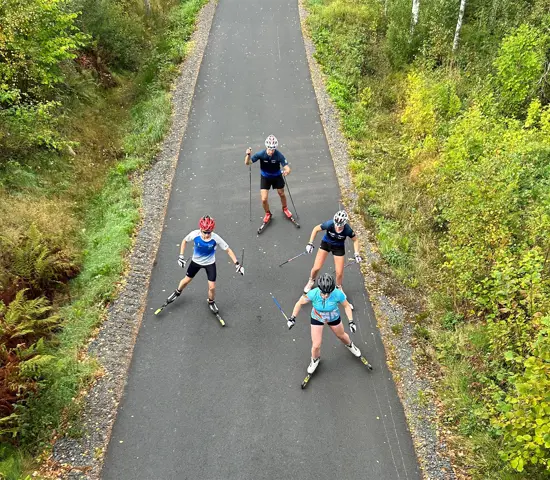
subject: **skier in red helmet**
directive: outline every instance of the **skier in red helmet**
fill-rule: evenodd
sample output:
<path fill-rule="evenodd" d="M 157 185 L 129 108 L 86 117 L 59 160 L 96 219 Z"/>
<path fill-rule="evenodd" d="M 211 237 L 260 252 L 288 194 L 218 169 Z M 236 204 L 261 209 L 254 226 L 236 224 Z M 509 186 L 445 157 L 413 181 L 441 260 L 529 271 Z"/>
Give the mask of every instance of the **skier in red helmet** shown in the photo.
<path fill-rule="evenodd" d="M 210 309 L 214 314 L 218 314 L 218 308 L 215 302 L 215 289 L 217 273 L 215 259 L 215 253 L 217 246 L 226 251 L 236 267 L 236 272 L 244 276 L 244 268 L 237 259 L 234 253 L 225 241 L 217 234 L 213 232 L 215 225 L 215 221 L 211 216 L 207 215 L 201 218 L 199 222 L 199 229 L 191 232 L 184 238 L 181 244 L 178 265 L 184 269 L 186 265 L 186 261 L 184 255 L 185 248 L 188 242 L 193 242 L 193 254 L 187 270 L 186 275 L 180 282 L 177 289 L 167 298 L 165 305 L 173 302 L 193 279 L 198 272 L 204 268 L 206 272 L 208 281 L 208 305 Z"/>

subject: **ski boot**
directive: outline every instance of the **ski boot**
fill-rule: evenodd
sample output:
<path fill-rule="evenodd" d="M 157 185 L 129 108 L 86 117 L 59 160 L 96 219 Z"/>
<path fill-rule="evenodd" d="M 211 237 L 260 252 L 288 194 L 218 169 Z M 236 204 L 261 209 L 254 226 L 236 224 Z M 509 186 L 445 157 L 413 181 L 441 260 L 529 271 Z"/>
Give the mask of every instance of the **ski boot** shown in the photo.
<path fill-rule="evenodd" d="M 173 302 L 178 297 L 181 295 L 181 291 L 177 288 L 166 300 L 164 304 L 161 307 L 156 310 L 154 314 L 157 315 L 169 304 Z"/>
<path fill-rule="evenodd" d="M 258 232 L 258 235 L 262 233 L 266 226 L 270 223 L 272 215 L 272 213 L 270 212 L 266 212 L 265 216 L 264 216 L 262 225 L 259 228 L 257 234 Z"/>
<path fill-rule="evenodd" d="M 212 313 L 215 315 L 219 322 L 222 327 L 226 325 L 224 320 L 223 319 L 219 314 L 219 310 L 214 300 L 207 299 L 208 306 Z"/>
<path fill-rule="evenodd" d="M 358 347 L 357 348 L 353 342 L 351 342 L 350 345 L 345 345 L 348 350 L 356 357 L 359 358 L 362 363 L 367 367 L 369 371 L 373 371 L 373 368 L 368 361 L 361 353 L 361 352 Z"/>
<path fill-rule="evenodd" d="M 310 379 L 314 373 L 318 366 L 320 361 L 320 357 L 316 359 L 311 358 L 310 364 L 307 368 L 307 375 L 304 379 L 301 385 L 302 389 L 306 388 L 307 385 Z"/>

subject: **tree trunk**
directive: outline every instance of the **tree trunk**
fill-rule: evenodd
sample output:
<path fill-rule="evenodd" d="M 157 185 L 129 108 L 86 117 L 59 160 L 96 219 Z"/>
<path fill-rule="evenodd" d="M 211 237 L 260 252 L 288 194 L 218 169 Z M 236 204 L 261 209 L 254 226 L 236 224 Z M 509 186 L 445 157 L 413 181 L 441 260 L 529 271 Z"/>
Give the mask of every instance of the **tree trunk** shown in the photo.
<path fill-rule="evenodd" d="M 420 0 L 413 0 L 412 7 L 412 14 L 411 31 L 411 35 L 415 34 L 414 33 L 414 30 L 418 22 L 419 16 Z"/>
<path fill-rule="evenodd" d="M 151 7 L 150 0 L 144 0 L 144 4 L 147 16 L 150 16 L 151 12 Z"/>
<path fill-rule="evenodd" d="M 465 9 L 466 4 L 466 0 L 461 0 L 460 5 L 460 7 L 458 19 L 456 27 L 452 50 L 453 50 L 454 53 L 458 47 L 460 32 L 462 26 Z"/>

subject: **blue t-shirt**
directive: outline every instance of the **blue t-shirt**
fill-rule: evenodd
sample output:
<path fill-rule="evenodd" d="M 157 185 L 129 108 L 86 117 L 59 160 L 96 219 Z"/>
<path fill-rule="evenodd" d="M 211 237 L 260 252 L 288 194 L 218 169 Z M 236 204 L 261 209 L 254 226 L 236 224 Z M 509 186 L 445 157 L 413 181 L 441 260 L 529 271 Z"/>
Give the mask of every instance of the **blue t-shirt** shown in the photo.
<path fill-rule="evenodd" d="M 271 177 L 269 178 L 279 177 L 281 174 L 281 167 L 288 165 L 288 163 L 283 154 L 279 150 L 275 150 L 270 157 L 265 149 L 252 155 L 251 159 L 253 163 L 260 160 L 260 165 L 261 175 L 264 177 Z"/>
<path fill-rule="evenodd" d="M 321 229 L 326 231 L 326 232 L 322 240 L 332 245 L 339 246 L 344 246 L 346 238 L 348 237 L 352 238 L 355 237 L 355 233 L 351 227 L 347 223 L 344 227 L 343 231 L 339 233 L 335 230 L 334 220 L 329 220 L 321 224 Z"/>
<path fill-rule="evenodd" d="M 206 241 L 202 239 L 200 230 L 194 230 L 187 235 L 184 240 L 187 242 L 193 242 L 194 247 L 192 261 L 199 265 L 209 265 L 215 263 L 215 251 L 218 244 L 224 251 L 229 248 L 228 244 L 218 235 L 216 233 L 212 233 L 210 239 Z"/>
<path fill-rule="evenodd" d="M 340 289 L 336 289 L 325 299 L 322 298 L 320 288 L 314 288 L 307 293 L 307 297 L 312 303 L 311 317 L 323 323 L 337 320 L 340 316 L 338 305 L 346 300 L 346 296 Z"/>

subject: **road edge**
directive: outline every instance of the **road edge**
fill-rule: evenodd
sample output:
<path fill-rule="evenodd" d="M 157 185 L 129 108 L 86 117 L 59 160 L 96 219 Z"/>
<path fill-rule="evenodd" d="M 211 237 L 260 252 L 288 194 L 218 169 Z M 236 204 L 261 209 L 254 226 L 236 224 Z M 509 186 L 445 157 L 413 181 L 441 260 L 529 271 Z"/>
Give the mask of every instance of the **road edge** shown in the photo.
<path fill-rule="evenodd" d="M 298 0 L 300 23 L 310 75 L 319 109 L 319 114 L 328 144 L 342 197 L 340 201 L 347 210 L 355 230 L 359 234 L 362 250 L 365 254 L 361 268 L 364 278 L 366 291 L 374 310 L 376 321 L 385 350 L 387 362 L 399 395 L 413 440 L 416 455 L 425 479 L 450 480 L 456 479 L 451 463 L 445 452 L 446 444 L 438 434 L 437 407 L 431 400 L 434 389 L 428 377 L 421 374 L 419 368 L 414 362 L 413 329 L 407 319 L 410 315 L 406 308 L 385 294 L 380 288 L 379 275 L 373 270 L 373 264 L 379 264 L 383 261 L 376 246 L 372 232 L 366 229 L 360 215 L 356 213 L 357 199 L 348 165 L 349 161 L 347 142 L 342 132 L 339 112 L 328 95 L 325 85 L 325 76 L 315 58 L 315 48 L 308 31 L 306 22 L 309 13 L 306 7 L 307 0 Z M 393 325 L 405 326 L 400 335 L 394 335 L 391 329 Z"/>
<path fill-rule="evenodd" d="M 96 337 L 90 340 L 88 354 L 97 359 L 101 370 L 95 383 L 85 395 L 84 408 L 80 416 L 84 435 L 77 439 L 66 437 L 56 439 L 50 457 L 43 468 L 47 474 L 55 473 L 56 478 L 71 480 L 96 480 L 100 479 L 109 440 L 126 383 L 135 343 L 145 309 L 151 273 L 154 266 L 162 232 L 173 180 L 191 109 L 195 88 L 214 17 L 218 0 L 210 0 L 198 13 L 195 30 L 188 44 L 191 50 L 180 67 L 180 74 L 171 89 L 172 116 L 170 129 L 151 168 L 134 181 L 142 187 L 141 204 L 141 224 L 136 232 L 134 245 L 127 259 L 130 269 L 125 277 L 118 297 L 111 305 Z"/>

